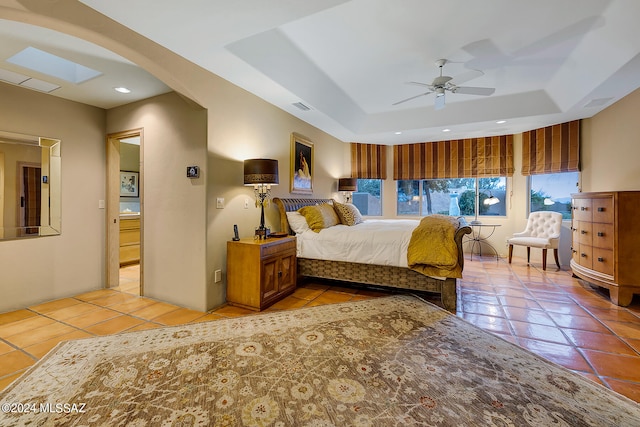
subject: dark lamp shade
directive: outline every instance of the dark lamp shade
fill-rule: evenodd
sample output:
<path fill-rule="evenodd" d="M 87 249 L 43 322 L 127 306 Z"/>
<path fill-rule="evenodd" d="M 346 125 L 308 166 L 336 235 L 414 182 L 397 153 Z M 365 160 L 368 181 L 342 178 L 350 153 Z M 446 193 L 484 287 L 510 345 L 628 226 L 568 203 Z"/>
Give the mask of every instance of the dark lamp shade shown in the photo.
<path fill-rule="evenodd" d="M 350 191 L 352 192 L 357 191 L 357 179 L 355 178 L 340 178 L 338 182 L 338 191 Z"/>
<path fill-rule="evenodd" d="M 278 161 L 270 159 L 248 159 L 244 161 L 244 185 L 266 184 L 275 185 L 279 183 L 278 170 Z"/>

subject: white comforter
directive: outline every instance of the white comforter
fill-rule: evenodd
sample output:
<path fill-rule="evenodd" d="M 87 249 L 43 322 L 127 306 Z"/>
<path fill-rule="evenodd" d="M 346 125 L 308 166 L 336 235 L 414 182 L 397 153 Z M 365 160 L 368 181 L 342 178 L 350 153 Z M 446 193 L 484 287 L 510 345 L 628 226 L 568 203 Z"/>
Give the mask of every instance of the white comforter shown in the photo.
<path fill-rule="evenodd" d="M 354 226 L 338 225 L 324 229 L 317 233 L 310 230 L 297 234 L 297 257 L 305 258 L 396 266 L 397 267 L 407 267 L 407 249 L 413 230 L 419 225 L 419 220 L 398 220 L 388 219 L 384 220 L 368 219 L 363 222 Z"/>

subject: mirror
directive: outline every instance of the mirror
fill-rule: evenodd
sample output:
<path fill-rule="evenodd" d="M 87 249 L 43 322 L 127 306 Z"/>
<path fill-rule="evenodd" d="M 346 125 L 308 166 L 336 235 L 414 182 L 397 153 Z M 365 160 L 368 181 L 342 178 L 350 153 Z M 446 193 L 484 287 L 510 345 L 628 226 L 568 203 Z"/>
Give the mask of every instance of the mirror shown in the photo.
<path fill-rule="evenodd" d="M 61 231 L 61 160 L 60 149 L 61 141 L 57 139 L 0 131 L 0 240 L 59 235 Z"/>

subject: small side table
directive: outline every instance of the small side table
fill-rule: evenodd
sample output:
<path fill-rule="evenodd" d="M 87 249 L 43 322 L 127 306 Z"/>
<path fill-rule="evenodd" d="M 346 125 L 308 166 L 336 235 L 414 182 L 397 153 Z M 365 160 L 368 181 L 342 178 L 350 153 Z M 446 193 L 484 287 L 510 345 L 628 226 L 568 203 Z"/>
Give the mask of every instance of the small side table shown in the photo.
<path fill-rule="evenodd" d="M 258 240 L 251 238 L 244 238 L 237 241 L 227 241 L 227 301 L 230 305 L 234 305 L 256 311 L 260 311 L 294 292 L 296 288 L 297 271 L 296 248 L 296 238 L 292 236 L 281 238 L 270 238 Z"/>
<path fill-rule="evenodd" d="M 475 247 L 478 245 L 478 252 L 479 256 L 482 256 L 482 245 L 484 244 L 490 248 L 494 252 L 496 256 L 496 260 L 499 260 L 499 255 L 497 251 L 494 246 L 489 243 L 488 240 L 494 233 L 497 227 L 500 227 L 500 224 L 491 224 L 475 223 L 477 224 L 469 223 L 472 229 L 472 233 L 468 236 L 468 242 L 471 243 L 470 259 L 472 260 Z M 483 235 L 483 230 L 486 229 L 488 234 Z"/>

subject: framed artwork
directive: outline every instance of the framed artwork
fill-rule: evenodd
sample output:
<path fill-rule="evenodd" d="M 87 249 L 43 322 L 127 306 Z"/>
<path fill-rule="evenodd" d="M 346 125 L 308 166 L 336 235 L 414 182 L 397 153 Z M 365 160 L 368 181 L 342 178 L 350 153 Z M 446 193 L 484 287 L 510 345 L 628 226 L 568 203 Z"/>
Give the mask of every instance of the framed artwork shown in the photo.
<path fill-rule="evenodd" d="M 313 191 L 313 176 L 314 170 L 313 163 L 314 159 L 313 144 L 311 141 L 296 133 L 291 133 L 291 174 L 290 178 L 291 186 L 291 193 L 306 194 L 311 194 Z"/>
<path fill-rule="evenodd" d="M 139 197 L 139 172 L 127 171 L 120 171 L 120 197 Z"/>

